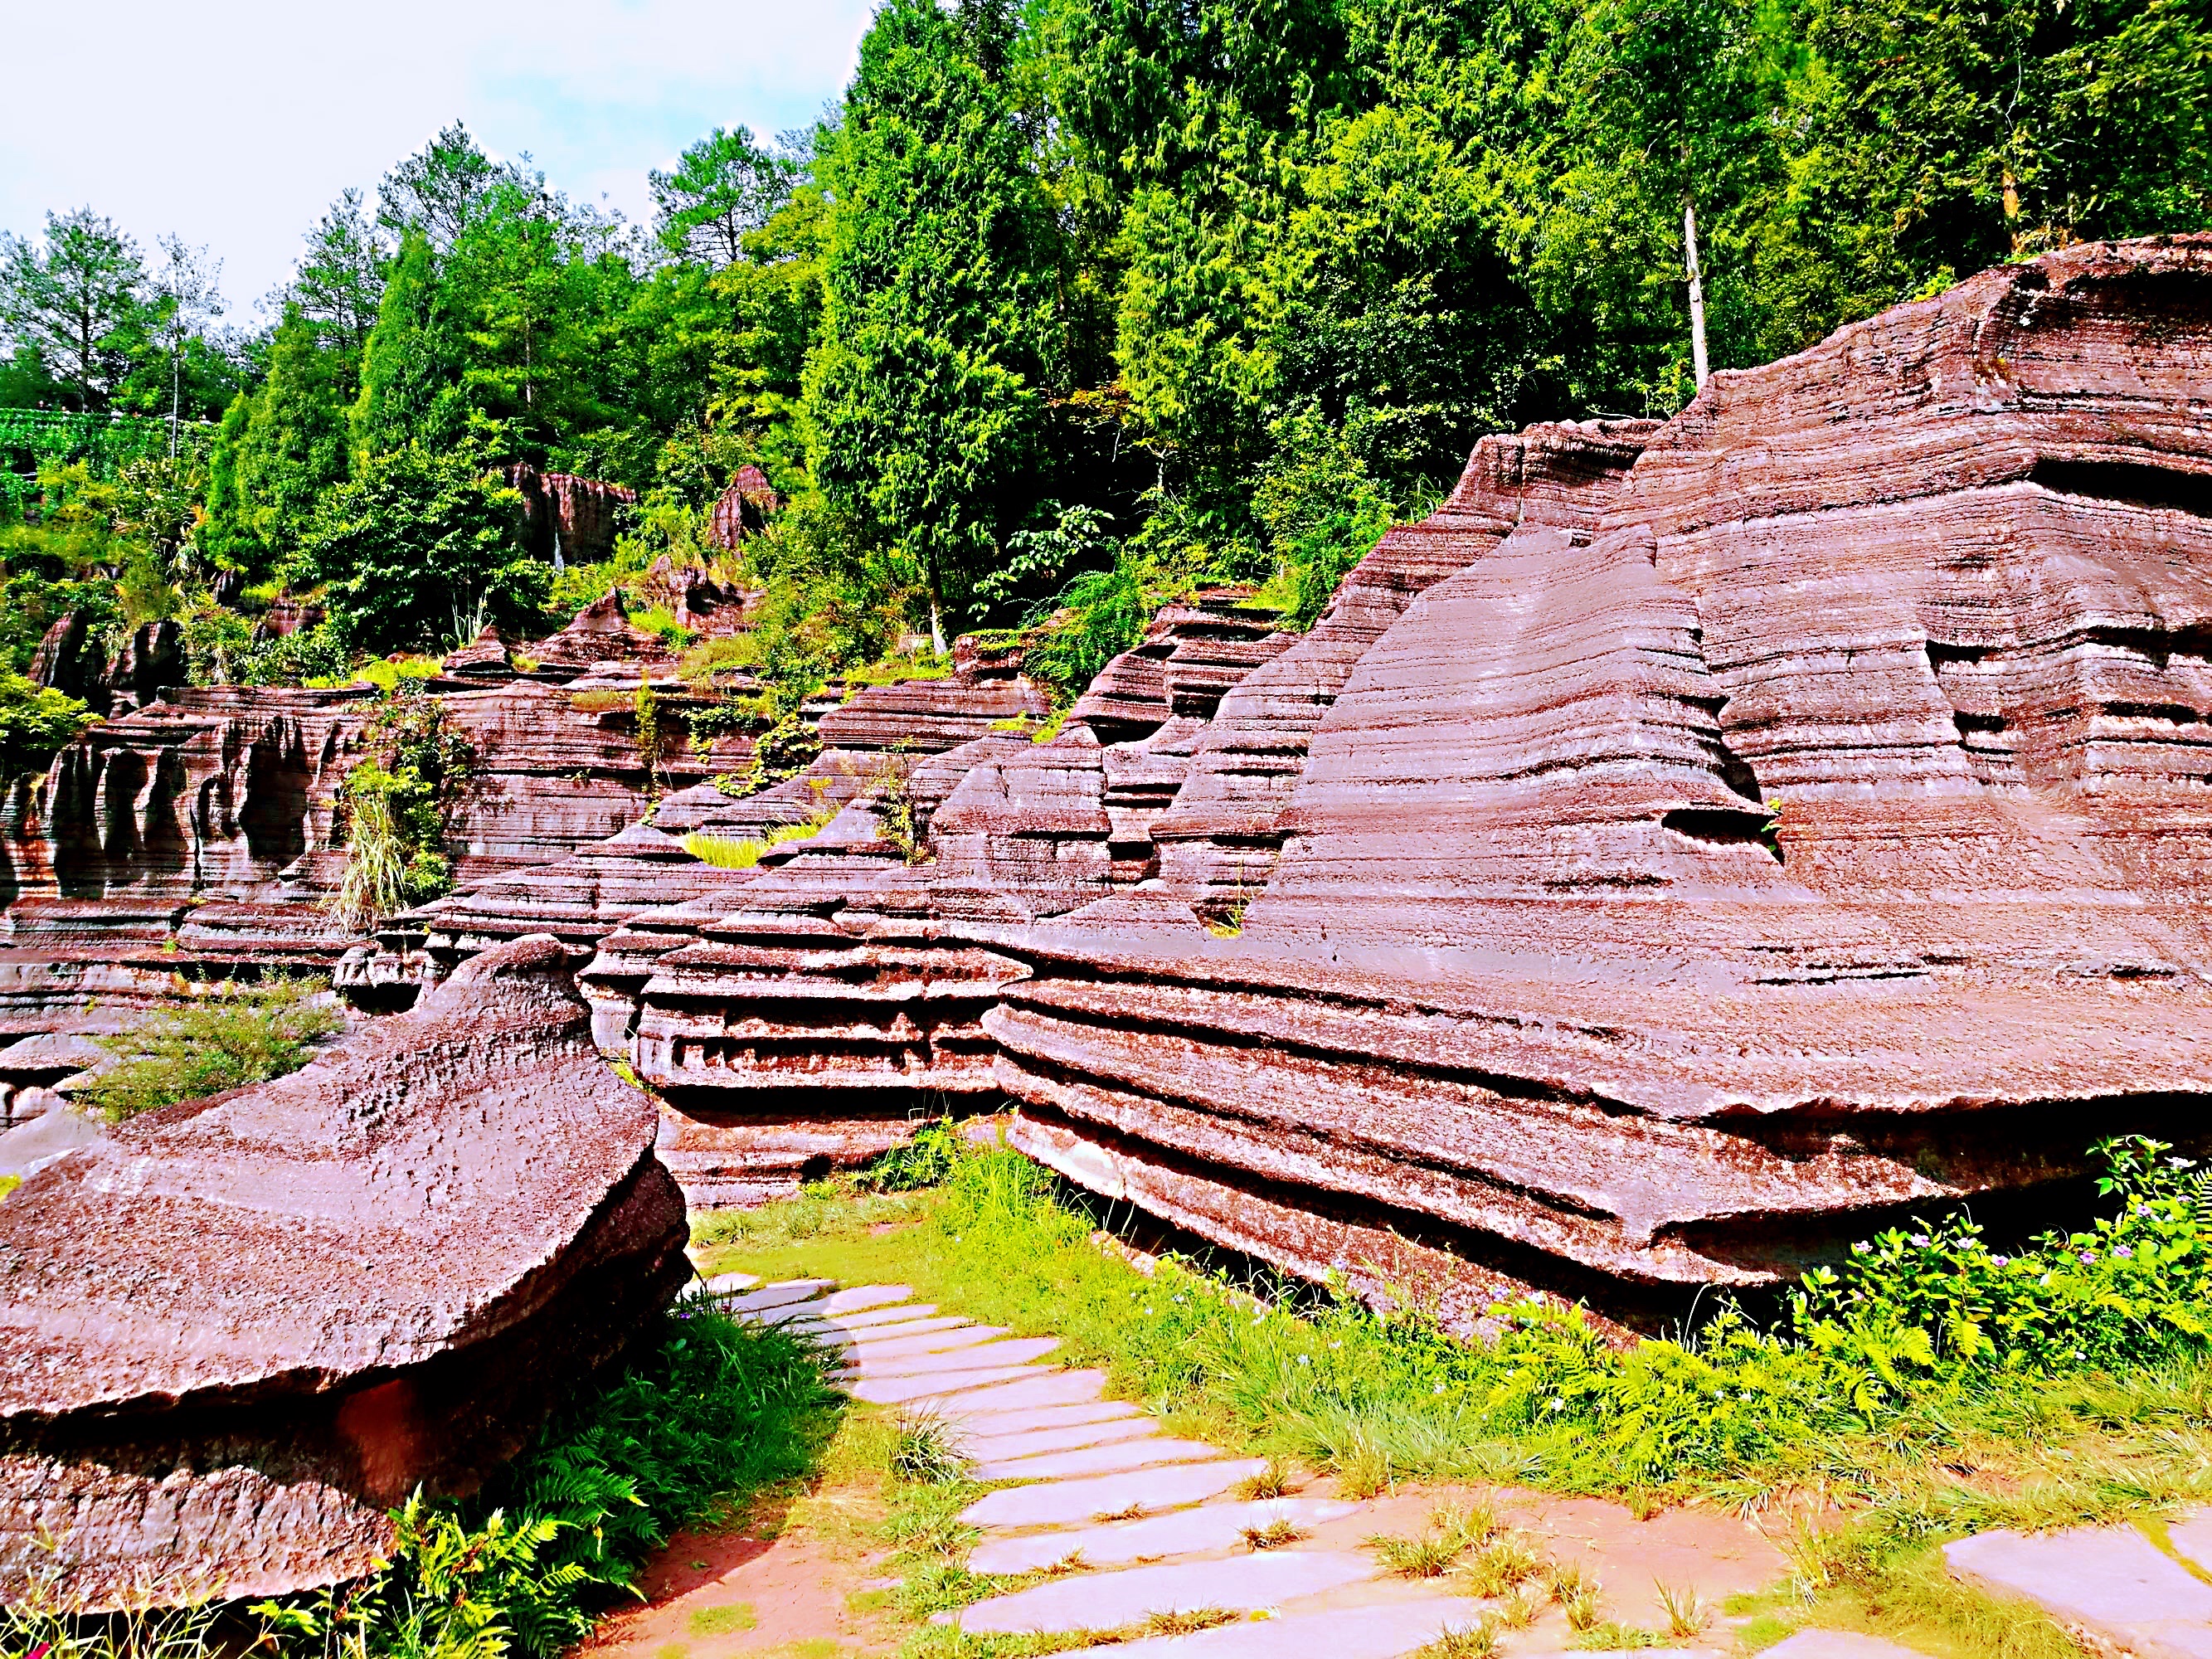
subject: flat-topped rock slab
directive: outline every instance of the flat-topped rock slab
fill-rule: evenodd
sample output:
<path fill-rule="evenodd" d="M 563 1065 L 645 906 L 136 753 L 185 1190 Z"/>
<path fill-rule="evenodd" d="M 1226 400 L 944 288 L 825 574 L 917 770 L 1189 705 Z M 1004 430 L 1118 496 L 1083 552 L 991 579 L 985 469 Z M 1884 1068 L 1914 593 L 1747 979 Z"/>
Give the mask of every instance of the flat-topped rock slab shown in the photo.
<path fill-rule="evenodd" d="M 996 1385 L 968 1387 L 949 1391 L 939 1405 L 946 1415 L 963 1421 L 981 1423 L 1006 1412 L 1046 1407 L 1077 1405 L 1097 1401 L 1103 1390 L 1104 1373 L 1096 1370 L 1072 1370 L 1047 1372 Z"/>
<path fill-rule="evenodd" d="M 942 1353 L 985 1344 L 1011 1334 L 1009 1328 L 962 1324 L 946 1320 L 939 1328 L 915 1333 L 903 1327 L 890 1328 L 897 1334 L 879 1340 L 866 1334 L 848 1336 L 849 1363 L 858 1364 L 903 1358 L 915 1354 Z M 936 1325 L 939 1322 L 924 1321 L 925 1325 Z"/>
<path fill-rule="evenodd" d="M 1407 1659 L 1449 1631 L 1472 1630 L 1480 1620 L 1474 1603 L 1458 1598 L 1434 1597 L 1409 1601 L 1299 1613 L 1273 1619 L 1249 1620 L 1186 1636 L 1146 1638 L 1107 1649 L 1115 1659 Z M 1688 1659 L 1684 1650 L 1648 1650 L 1643 1659 Z"/>
<path fill-rule="evenodd" d="M 972 1457 L 983 1461 L 1026 1458 L 1046 1453 L 1068 1451 L 1146 1437 L 1158 1434 L 1160 1425 L 1157 1420 L 1139 1415 L 1102 1419 L 1091 1419 L 1028 1431 L 968 1436 L 963 1448 Z"/>
<path fill-rule="evenodd" d="M 759 1276 L 738 1272 L 729 1272 L 705 1279 L 702 1288 L 708 1294 L 717 1296 L 729 1295 L 750 1290 L 760 1285 Z"/>
<path fill-rule="evenodd" d="M 2059 1621 L 2145 1659 L 2212 1659 L 2212 1586 L 2132 1527 L 2112 1527 L 2030 1535 L 2003 1529 L 1947 1544 L 1943 1555 L 1953 1575 L 1994 1593 L 2027 1600 Z"/>
<path fill-rule="evenodd" d="M 821 1315 L 819 1304 L 789 1309 L 781 1317 L 793 1320 L 807 1320 L 839 1330 L 856 1331 L 919 1321 L 936 1313 L 936 1304 L 905 1303 L 897 1305 L 830 1316 Z M 964 1320 L 945 1316 L 949 1323 L 966 1323 Z"/>
<path fill-rule="evenodd" d="M 978 1413 L 949 1409 L 945 1414 L 961 1427 L 972 1445 L 1018 1435 L 1091 1425 L 1135 1420 L 1157 1427 L 1138 1407 L 1128 1402 L 1093 1398 L 1079 1401 Z"/>
<path fill-rule="evenodd" d="M 1059 1339 L 1048 1337 L 995 1341 L 973 1347 L 939 1352 L 922 1352 L 878 1358 L 856 1354 L 849 1361 L 845 1375 L 864 1378 L 930 1378 L 1023 1365 L 1042 1357 L 1060 1346 Z"/>
<path fill-rule="evenodd" d="M 963 1391 L 981 1389 L 991 1384 L 1024 1381 L 1046 1381 L 1053 1375 L 1036 1367 L 1024 1365 L 954 1370 L 918 1376 L 864 1376 L 851 1384 L 850 1390 L 855 1399 L 869 1403 L 900 1404 Z"/>
<path fill-rule="evenodd" d="M 1150 1514 L 1199 1504 L 1218 1496 L 1266 1468 L 1264 1459 L 1247 1459 L 1185 1465 L 1017 1487 L 987 1494 L 962 1512 L 961 1521 L 982 1528 L 1005 1530 L 1091 1522 L 1137 1509 Z"/>
<path fill-rule="evenodd" d="M 1220 1449 L 1208 1443 L 1188 1439 L 1147 1439 L 979 1462 L 971 1474 L 981 1482 L 1010 1480 L 1052 1480 L 1210 1461 L 1223 1456 Z"/>
<path fill-rule="evenodd" d="M 940 1331 L 987 1328 L 971 1326 L 952 1316 L 921 1318 L 891 1326 L 854 1328 L 844 1320 L 828 1322 L 802 1319 L 790 1321 L 784 1326 L 793 1333 L 848 1350 L 868 1341 L 904 1340 Z M 878 1332 L 885 1333 L 879 1340 Z"/>
<path fill-rule="evenodd" d="M 1094 1568 L 1150 1559 L 1211 1553 L 1242 1545 L 1245 1532 L 1284 1521 L 1299 1530 L 1352 1516 L 1361 1506 L 1347 1501 L 1277 1498 L 1204 1505 L 1135 1520 L 1022 1535 L 987 1539 L 974 1549 L 967 1564 L 972 1572 L 1011 1575 L 1052 1566 L 1075 1553 Z"/>
<path fill-rule="evenodd" d="M 810 1279 L 771 1284 L 750 1291 L 729 1297 L 725 1300 L 724 1311 L 741 1318 L 793 1308 L 794 1304 L 816 1302 L 822 1291 L 833 1285 L 834 1280 Z M 786 1317 L 796 1316 L 787 1312 Z"/>
<path fill-rule="evenodd" d="M 1346 1553 L 1279 1552 L 1217 1560 L 1177 1563 L 1057 1579 L 1011 1595 L 994 1598 L 939 1618 L 971 1634 L 1109 1631 L 1140 1623 L 1155 1614 L 1213 1609 L 1245 1612 L 1276 1606 L 1376 1577 L 1376 1565 L 1367 1557 Z"/>
<path fill-rule="evenodd" d="M 830 1316 L 874 1310 L 891 1304 L 902 1304 L 909 1302 L 913 1293 L 911 1286 L 879 1285 L 852 1287 L 836 1291 L 822 1299 L 821 1306 L 825 1315 Z"/>

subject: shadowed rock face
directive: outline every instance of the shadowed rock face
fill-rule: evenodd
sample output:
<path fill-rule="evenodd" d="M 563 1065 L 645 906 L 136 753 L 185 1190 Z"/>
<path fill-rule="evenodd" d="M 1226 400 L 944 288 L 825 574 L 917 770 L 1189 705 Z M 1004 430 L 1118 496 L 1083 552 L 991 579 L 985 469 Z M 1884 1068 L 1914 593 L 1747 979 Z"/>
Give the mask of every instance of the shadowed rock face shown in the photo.
<path fill-rule="evenodd" d="M 536 1430 L 555 1398 L 626 1346 L 672 1297 L 688 1273 L 682 1196 L 654 1154 L 654 1108 L 599 1061 L 562 945 L 540 934 L 477 956 L 409 1014 L 380 1023 L 292 1077 L 138 1119 L 30 1178 L 0 1211 L 0 1593 L 52 1563 L 64 1594 L 108 1608 L 136 1589 L 218 1588 L 228 1596 L 283 1593 L 362 1575 L 391 1541 L 385 1511 L 415 1489 L 465 1493 Z"/>

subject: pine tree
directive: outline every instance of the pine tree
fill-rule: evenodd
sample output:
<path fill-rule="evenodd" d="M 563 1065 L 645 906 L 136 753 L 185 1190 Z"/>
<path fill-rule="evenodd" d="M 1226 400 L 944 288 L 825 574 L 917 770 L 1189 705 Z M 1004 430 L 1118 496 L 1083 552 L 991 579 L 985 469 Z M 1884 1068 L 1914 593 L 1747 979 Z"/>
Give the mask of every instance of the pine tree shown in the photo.
<path fill-rule="evenodd" d="M 362 355 L 360 395 L 350 413 L 351 442 L 356 463 L 404 447 L 412 439 L 434 447 L 457 441 L 465 425 L 456 354 L 452 349 L 439 300 L 434 258 L 424 236 L 410 232 L 404 240 L 380 301 L 378 318 Z"/>

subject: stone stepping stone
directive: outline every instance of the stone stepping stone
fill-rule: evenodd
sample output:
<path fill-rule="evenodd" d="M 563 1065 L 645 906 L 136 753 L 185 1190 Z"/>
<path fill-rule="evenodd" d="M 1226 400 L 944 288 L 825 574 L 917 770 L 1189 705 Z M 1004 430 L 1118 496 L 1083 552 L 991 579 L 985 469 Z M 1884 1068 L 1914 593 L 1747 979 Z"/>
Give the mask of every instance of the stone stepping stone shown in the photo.
<path fill-rule="evenodd" d="M 1120 1515 L 1137 1505 L 1149 1514 L 1199 1504 L 1222 1493 L 1267 1467 L 1263 1459 L 1243 1459 L 1217 1462 L 1168 1466 L 1163 1468 L 1032 1485 L 988 1493 L 970 1504 L 959 1516 L 963 1523 L 989 1529 L 1009 1530 L 1034 1527 L 1079 1525 Z"/>
<path fill-rule="evenodd" d="M 825 1318 L 820 1316 L 818 1304 L 792 1309 L 783 1316 L 789 1319 L 811 1321 L 828 1328 L 853 1331 L 918 1320 L 936 1312 L 935 1304 L 907 1304 L 848 1313 Z M 964 1320 L 945 1316 L 954 1323 L 965 1323 Z"/>
<path fill-rule="evenodd" d="M 704 1280 L 702 1287 L 706 1293 L 717 1296 L 731 1294 L 751 1289 L 762 1283 L 758 1276 L 738 1272 L 729 1272 Z"/>
<path fill-rule="evenodd" d="M 1145 1424 L 1148 1432 L 1157 1429 L 1157 1422 L 1145 1416 L 1139 1407 L 1127 1402 L 1093 1399 L 1085 1401 L 987 1413 L 947 1412 L 945 1415 L 962 1424 L 979 1440 L 1136 1419 Z"/>
<path fill-rule="evenodd" d="M 890 1304 L 902 1304 L 909 1302 L 914 1291 L 909 1285 L 878 1285 L 858 1286 L 836 1291 L 823 1299 L 819 1306 L 825 1316 L 873 1310 Z"/>
<path fill-rule="evenodd" d="M 950 1351 L 975 1346 L 1011 1334 L 1010 1328 L 949 1324 L 945 1328 L 880 1340 L 864 1333 L 860 1340 L 851 1340 L 850 1358 L 854 1363 Z M 894 1328 L 893 1332 L 902 1332 L 904 1328 Z"/>
<path fill-rule="evenodd" d="M 1330 1610 L 1223 1626 L 1187 1636 L 1147 1638 L 1101 1650 L 1116 1659 L 1403 1659 L 1436 1639 L 1447 1629 L 1470 1629 L 1479 1622 L 1479 1612 L 1464 1599 L 1432 1597 L 1414 1601 Z"/>
<path fill-rule="evenodd" d="M 1046 1380 L 1054 1375 L 1040 1367 L 1023 1365 L 886 1376 L 865 1376 L 849 1385 L 852 1397 L 866 1403 L 902 1404 L 975 1389 L 995 1383 Z"/>
<path fill-rule="evenodd" d="M 2178 1553 L 2198 1568 L 2212 1572 L 2212 1507 L 2188 1512 L 2171 1524 L 2168 1532 L 2168 1540 Z"/>
<path fill-rule="evenodd" d="M 916 1352 L 880 1358 L 854 1355 L 842 1374 L 848 1376 L 876 1377 L 931 1376 L 1026 1364 L 1060 1346 L 1059 1339 L 1050 1337 L 989 1342 L 981 1346 L 930 1352 Z"/>
<path fill-rule="evenodd" d="M 1206 1443 L 1177 1439 L 1139 1439 L 1125 1443 L 980 1462 L 971 1471 L 972 1478 L 982 1481 L 1032 1479 L 1054 1480 L 1170 1465 L 1206 1462 L 1224 1455 L 1219 1449 Z"/>
<path fill-rule="evenodd" d="M 1141 1623 L 1152 1614 L 1215 1608 L 1247 1613 L 1375 1577 L 1376 1564 L 1364 1556 L 1346 1553 L 1283 1551 L 1223 1559 L 1178 1563 L 1064 1577 L 936 1617 L 970 1634 L 1107 1631 Z"/>
<path fill-rule="evenodd" d="M 742 1317 L 769 1312 L 798 1304 L 811 1302 L 821 1290 L 835 1284 L 832 1280 L 800 1280 L 770 1285 L 761 1289 L 726 1298 L 723 1311 Z M 769 1324 L 781 1321 L 760 1321 Z"/>
<path fill-rule="evenodd" d="M 2142 1659 L 2212 1659 L 2212 1587 L 2133 1528 L 2114 1527 L 2029 1536 L 2005 1529 L 1983 1534 L 1944 1546 L 1946 1562 L 1954 1576 L 1990 1592 L 2027 1599 L 2063 1624 L 2078 1627 Z"/>
<path fill-rule="evenodd" d="M 1765 1651 L 1771 1659 L 1927 1659 L 1924 1655 L 1881 1638 L 1848 1632 L 1810 1629 L 1803 1630 Z"/>
<path fill-rule="evenodd" d="M 1035 1367 L 1026 1368 L 1034 1374 L 1017 1381 L 951 1391 L 933 1403 L 948 1418 L 962 1420 L 1006 1410 L 1097 1402 L 1104 1389 L 1104 1373 L 1096 1370 L 1048 1370 Z"/>
<path fill-rule="evenodd" d="M 967 1561 L 971 1572 L 1008 1575 L 1050 1567 L 1076 1553 L 1091 1566 L 1113 1565 L 1135 1560 L 1214 1553 L 1242 1546 L 1246 1528 L 1264 1528 L 1280 1519 L 1301 1529 L 1354 1514 L 1362 1506 L 1349 1501 L 1278 1498 L 1206 1505 L 1144 1518 L 1083 1528 L 989 1539 L 976 1546 Z"/>
<path fill-rule="evenodd" d="M 864 1341 L 908 1340 L 940 1330 L 982 1329 L 955 1316 L 924 1317 L 896 1325 L 852 1328 L 847 1322 L 793 1320 L 786 1327 L 794 1334 L 832 1346 L 850 1348 Z"/>
<path fill-rule="evenodd" d="M 982 1462 L 1023 1458 L 1046 1453 L 1066 1451 L 1146 1437 L 1158 1433 L 1161 1425 L 1156 1420 L 1139 1414 L 1126 1417 L 1089 1420 L 1027 1431 L 970 1436 L 963 1444 L 969 1455 Z"/>

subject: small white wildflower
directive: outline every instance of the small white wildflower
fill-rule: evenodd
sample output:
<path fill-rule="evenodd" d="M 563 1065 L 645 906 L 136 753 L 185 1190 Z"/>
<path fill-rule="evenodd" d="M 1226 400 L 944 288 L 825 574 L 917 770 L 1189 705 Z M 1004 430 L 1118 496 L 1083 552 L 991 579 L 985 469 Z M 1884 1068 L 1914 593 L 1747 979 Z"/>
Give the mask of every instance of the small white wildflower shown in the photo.
<path fill-rule="evenodd" d="M 1440 1382 L 1432 1387 L 1432 1395 L 1441 1396 L 1444 1392 L 1444 1385 Z"/>
<path fill-rule="evenodd" d="M 1297 1364 L 1302 1367 L 1309 1366 L 1310 1363 L 1310 1357 L 1301 1354 L 1297 1357 Z"/>
<path fill-rule="evenodd" d="M 1566 1403 L 1563 1398 L 1555 1396 L 1549 1402 L 1549 1409 L 1555 1413 L 1565 1410 Z"/>
<path fill-rule="evenodd" d="M 1328 1346 L 1332 1351 L 1341 1349 L 1342 1344 L 1341 1340 L 1332 1340 Z"/>

